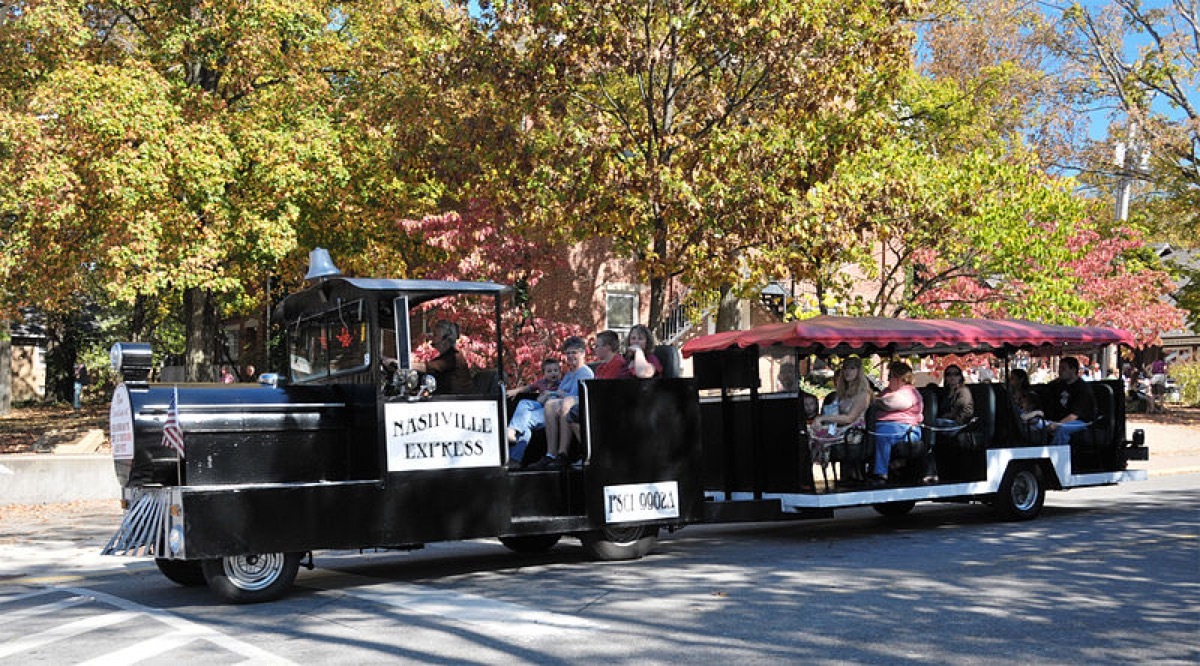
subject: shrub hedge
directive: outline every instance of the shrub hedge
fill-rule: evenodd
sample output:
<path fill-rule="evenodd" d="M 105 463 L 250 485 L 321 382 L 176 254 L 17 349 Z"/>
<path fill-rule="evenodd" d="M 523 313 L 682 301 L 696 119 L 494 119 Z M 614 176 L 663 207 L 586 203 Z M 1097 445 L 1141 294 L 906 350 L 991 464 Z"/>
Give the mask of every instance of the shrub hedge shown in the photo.
<path fill-rule="evenodd" d="M 1190 406 L 1200 406 L 1200 361 L 1191 361 L 1182 363 L 1177 363 L 1170 366 L 1169 374 L 1175 381 L 1180 390 L 1182 404 Z"/>

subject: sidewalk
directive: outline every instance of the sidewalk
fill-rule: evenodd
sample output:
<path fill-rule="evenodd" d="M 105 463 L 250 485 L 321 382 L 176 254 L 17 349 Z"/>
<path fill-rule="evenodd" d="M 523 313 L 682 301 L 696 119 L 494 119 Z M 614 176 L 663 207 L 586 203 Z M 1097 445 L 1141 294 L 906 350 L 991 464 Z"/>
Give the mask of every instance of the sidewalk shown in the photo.
<path fill-rule="evenodd" d="M 104 444 L 102 431 L 94 430 L 75 442 L 56 446 L 53 453 L 0 455 L 0 506 L 50 504 L 87 500 L 120 499 L 121 494 L 110 453 L 90 453 Z M 1130 469 L 1148 469 L 1150 476 L 1195 473 L 1200 473 L 1200 428 L 1187 426 L 1158 424 L 1129 419 L 1126 431 L 1131 438 L 1135 429 L 1144 429 L 1151 460 L 1130 462 Z"/>
<path fill-rule="evenodd" d="M 24 504 L 43 504 L 102 499 L 120 499 L 121 493 L 116 478 L 111 454 L 103 450 L 108 439 L 102 430 L 93 429 L 73 441 L 58 443 L 51 442 L 47 453 L 18 454 L 0 455 L 0 506 Z"/>
<path fill-rule="evenodd" d="M 1135 418 L 1128 418 L 1126 428 L 1127 434 L 1131 439 L 1136 429 L 1144 429 L 1146 436 L 1146 443 L 1150 450 L 1150 458 L 1149 462 L 1135 461 L 1130 463 L 1130 467 L 1136 469 L 1148 469 L 1150 476 L 1157 476 L 1175 474 L 1200 473 L 1200 428 L 1176 425 L 1168 425 L 1139 421 Z"/>

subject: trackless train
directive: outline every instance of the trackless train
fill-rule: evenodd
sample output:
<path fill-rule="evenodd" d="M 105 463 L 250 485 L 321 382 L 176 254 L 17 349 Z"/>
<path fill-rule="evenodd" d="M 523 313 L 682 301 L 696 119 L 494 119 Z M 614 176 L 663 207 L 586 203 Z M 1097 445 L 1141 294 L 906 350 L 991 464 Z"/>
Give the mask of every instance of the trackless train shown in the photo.
<path fill-rule="evenodd" d="M 464 298 L 488 300 L 497 333 L 509 288 L 492 283 L 346 278 L 334 273 L 282 301 L 276 313 L 288 331 L 289 367 L 285 377 L 262 385 L 150 384 L 151 352 L 147 344 L 121 343 L 113 346 L 113 365 L 124 379 L 113 395 L 110 419 L 114 461 L 126 504 L 124 520 L 104 550 L 106 554 L 152 557 L 165 577 L 184 585 L 207 584 L 220 598 L 237 603 L 268 601 L 286 593 L 308 553 L 329 549 L 413 548 L 429 542 L 492 537 L 517 552 L 545 551 L 565 536 L 577 537 L 591 557 L 609 560 L 641 558 L 662 532 L 694 523 L 777 520 L 830 516 L 836 508 L 869 505 L 888 515 L 907 512 L 917 501 L 979 501 L 992 503 L 1011 519 L 1036 517 L 1047 491 L 1145 478 L 1145 471 L 1127 469 L 1126 460 L 1146 458 L 1144 437 L 1125 438 L 1123 390 L 1108 382 L 1092 383 L 1102 415 L 1067 446 L 1048 446 L 1021 433 L 1001 385 L 972 385 L 979 411 L 969 443 L 932 432 L 896 457 L 935 455 L 940 471 L 939 483 L 867 488 L 815 483 L 804 418 L 794 395 L 759 393 L 758 354 L 777 345 L 816 355 L 1052 351 L 1129 341 L 1117 330 L 1041 326 L 1023 322 L 880 320 L 828 317 L 695 338 L 682 351 L 694 359 L 695 377 L 585 381 L 580 396 L 580 465 L 545 471 L 510 468 L 505 437 L 508 409 L 502 383 L 502 345 L 497 337 L 495 368 L 476 371 L 471 391 L 435 387 L 412 357 L 430 307 Z M 843 472 L 865 465 L 872 444 L 869 429 L 830 451 Z"/>

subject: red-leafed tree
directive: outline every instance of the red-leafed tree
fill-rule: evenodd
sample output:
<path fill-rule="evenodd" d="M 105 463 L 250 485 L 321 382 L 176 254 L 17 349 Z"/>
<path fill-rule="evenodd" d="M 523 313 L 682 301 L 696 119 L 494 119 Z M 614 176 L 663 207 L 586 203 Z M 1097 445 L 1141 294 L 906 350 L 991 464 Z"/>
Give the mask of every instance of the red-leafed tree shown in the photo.
<path fill-rule="evenodd" d="M 997 283 L 980 274 L 963 275 L 921 295 L 919 302 L 931 316 L 966 315 L 986 318 L 1027 317 L 1050 323 L 1108 326 L 1125 329 L 1133 333 L 1141 346 L 1158 344 L 1160 333 L 1182 326 L 1183 312 L 1163 299 L 1175 288 L 1170 278 L 1144 244 L 1141 233 L 1130 227 L 1103 228 L 1094 224 L 1083 224 L 1067 239 L 1065 248 L 1071 258 L 1064 263 L 1065 280 L 1056 283 L 1055 288 L 1069 288 L 1071 292 L 1067 301 L 1057 302 L 1068 294 L 1047 293 L 1044 286 L 1018 280 Z M 1050 304 L 1052 308 L 1034 315 L 1023 305 L 1031 302 Z"/>
<path fill-rule="evenodd" d="M 1158 267 L 1158 262 L 1146 248 L 1140 233 L 1127 227 L 1119 227 L 1107 238 L 1091 229 L 1080 231 L 1071 241 L 1072 248 L 1078 252 L 1078 258 L 1069 265 L 1079 280 L 1079 294 L 1095 307 L 1084 323 L 1122 328 L 1132 332 L 1142 346 L 1160 344 L 1160 333 L 1183 326 L 1183 312 L 1162 298 L 1173 291 L 1175 287 L 1169 275 Z"/>
<path fill-rule="evenodd" d="M 529 237 L 511 225 L 487 203 L 476 200 L 469 203 L 464 211 L 400 220 L 398 226 L 403 233 L 423 239 L 424 256 L 409 261 L 415 277 L 431 279 L 490 281 L 514 286 L 513 305 L 502 308 L 501 319 L 506 374 L 511 385 L 527 382 L 540 375 L 540 362 L 547 357 L 558 357 L 560 344 L 567 336 L 587 334 L 580 325 L 551 320 L 537 316 L 529 302 L 528 293 L 565 254 L 562 248 Z M 493 367 L 495 355 L 495 314 L 491 304 L 463 298 L 441 300 L 432 307 L 427 320 L 448 319 L 458 324 L 462 332 L 458 348 L 472 368 Z M 416 357 L 426 360 L 435 354 L 427 342 L 414 350 Z"/>

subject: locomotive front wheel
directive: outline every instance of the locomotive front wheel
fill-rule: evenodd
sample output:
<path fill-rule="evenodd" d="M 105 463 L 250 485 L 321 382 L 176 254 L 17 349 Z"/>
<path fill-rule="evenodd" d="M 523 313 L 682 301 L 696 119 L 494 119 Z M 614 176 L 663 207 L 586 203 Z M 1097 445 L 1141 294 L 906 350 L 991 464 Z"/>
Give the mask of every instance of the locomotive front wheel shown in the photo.
<path fill-rule="evenodd" d="M 605 561 L 628 560 L 639 559 L 648 553 L 657 541 L 658 528 L 654 526 L 638 526 L 622 527 L 606 526 L 600 530 L 588 532 L 579 535 L 584 549 L 592 558 Z"/>
<path fill-rule="evenodd" d="M 206 579 L 202 567 L 202 562 L 198 560 L 175 560 L 163 558 L 156 558 L 155 563 L 160 572 L 168 579 L 181 586 L 198 586 L 206 584 Z"/>
<path fill-rule="evenodd" d="M 282 596 L 293 583 L 302 557 L 302 553 L 269 553 L 231 556 L 203 561 L 203 573 L 209 587 L 221 598 L 232 603 L 255 603 L 275 600 Z"/>
<path fill-rule="evenodd" d="M 1005 519 L 1021 521 L 1034 519 L 1040 512 L 1044 503 L 1046 491 L 1036 468 L 1026 465 L 1010 467 L 1005 474 L 995 499 L 994 506 Z"/>

